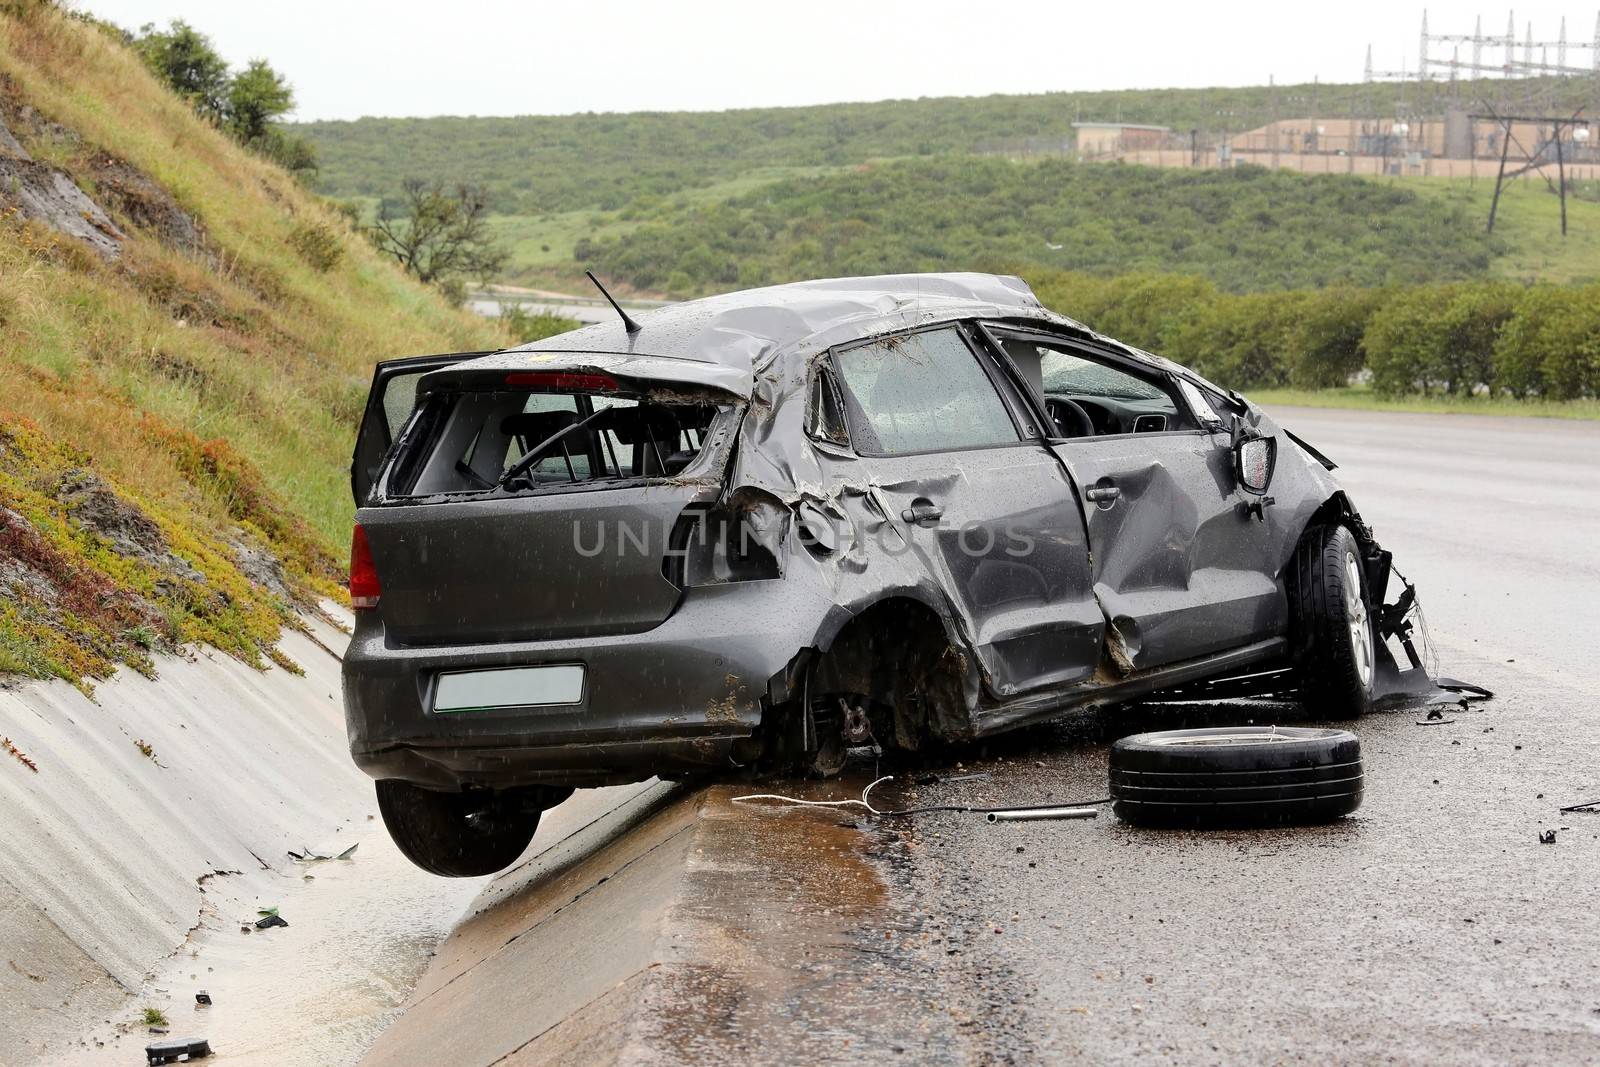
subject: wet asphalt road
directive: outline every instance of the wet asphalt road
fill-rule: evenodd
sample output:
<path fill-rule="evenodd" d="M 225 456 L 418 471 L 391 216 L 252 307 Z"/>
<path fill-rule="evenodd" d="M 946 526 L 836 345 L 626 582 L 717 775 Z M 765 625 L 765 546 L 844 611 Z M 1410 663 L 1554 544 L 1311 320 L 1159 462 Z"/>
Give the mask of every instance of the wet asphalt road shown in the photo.
<path fill-rule="evenodd" d="M 925 815 L 901 832 L 893 878 L 914 921 L 909 969 L 950 1020 L 956 1044 L 935 1057 L 975 1062 L 1044 1061 L 1219 1063 L 1600 1063 L 1600 814 L 1558 814 L 1558 807 L 1600 796 L 1600 423 L 1283 410 L 1278 419 L 1342 464 L 1338 474 L 1402 571 L 1418 584 L 1441 671 L 1494 689 L 1498 696 L 1443 725 L 1419 726 L 1416 710 L 1385 711 L 1349 725 L 1362 736 L 1369 792 L 1359 813 L 1332 826 L 1259 832 L 1162 832 L 1129 828 L 1105 813 L 1096 821 L 989 826 L 968 815 Z M 1295 719 L 1294 707 L 1259 704 L 1192 708 L 1167 707 L 1082 715 L 1010 738 L 963 762 L 963 772 L 990 771 L 990 781 L 919 786 L 905 797 L 919 801 L 1027 802 L 1104 796 L 1108 742 L 1140 728 Z M 1554 845 L 1537 836 L 1557 827 Z"/>

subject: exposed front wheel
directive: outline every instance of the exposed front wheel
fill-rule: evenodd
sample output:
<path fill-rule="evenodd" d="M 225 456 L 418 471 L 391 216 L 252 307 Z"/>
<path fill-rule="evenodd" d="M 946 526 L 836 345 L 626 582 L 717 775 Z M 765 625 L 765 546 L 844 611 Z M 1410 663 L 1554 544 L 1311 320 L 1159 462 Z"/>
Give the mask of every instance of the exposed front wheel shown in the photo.
<path fill-rule="evenodd" d="M 1352 532 L 1344 526 L 1325 526 L 1308 531 L 1297 552 L 1294 580 L 1297 667 L 1302 699 L 1308 709 L 1320 717 L 1337 719 L 1356 717 L 1370 710 L 1376 669 L 1376 650 L 1372 616 L 1359 546 Z"/>
<path fill-rule="evenodd" d="M 378 780 L 376 790 L 380 813 L 395 844 L 410 861 L 427 872 L 444 877 L 476 877 L 496 873 L 513 863 L 529 845 L 539 822 L 542 808 L 552 805 L 538 803 L 535 797 L 523 793 L 445 792 L 430 790 L 401 780 Z"/>

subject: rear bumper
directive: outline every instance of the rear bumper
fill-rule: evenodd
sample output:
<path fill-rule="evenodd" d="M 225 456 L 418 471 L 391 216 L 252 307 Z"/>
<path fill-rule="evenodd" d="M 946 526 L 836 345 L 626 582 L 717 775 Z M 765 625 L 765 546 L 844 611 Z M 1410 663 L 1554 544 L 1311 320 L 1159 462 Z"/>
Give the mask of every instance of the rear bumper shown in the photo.
<path fill-rule="evenodd" d="M 655 775 L 730 768 L 736 743 L 753 734 L 766 701 L 785 699 L 784 668 L 813 640 L 834 605 L 779 579 L 690 589 L 669 619 L 644 633 L 553 641 L 417 647 L 392 644 L 377 612 L 361 612 L 343 664 L 344 698 L 349 742 L 354 761 L 373 778 L 398 778 L 437 788 L 536 784 L 595 785 L 641 780 Z M 587 679 L 581 704 L 442 713 L 432 711 L 437 676 L 441 671 L 583 663 Z"/>

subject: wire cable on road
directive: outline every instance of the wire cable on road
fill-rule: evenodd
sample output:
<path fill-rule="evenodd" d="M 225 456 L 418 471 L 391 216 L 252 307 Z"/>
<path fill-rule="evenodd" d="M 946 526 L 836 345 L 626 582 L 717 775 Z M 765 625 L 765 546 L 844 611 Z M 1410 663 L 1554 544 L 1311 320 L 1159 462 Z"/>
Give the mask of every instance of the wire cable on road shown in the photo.
<path fill-rule="evenodd" d="M 1087 801 L 1058 801 L 1028 805 L 982 806 L 954 804 L 939 804 L 900 809 L 880 809 L 873 806 L 868 798 L 872 790 L 882 783 L 894 780 L 893 775 L 878 777 L 863 789 L 860 799 L 828 800 L 812 800 L 771 793 L 741 795 L 731 798 L 733 803 L 768 801 L 799 806 L 837 808 L 861 808 L 875 817 L 904 816 L 935 812 L 949 812 L 983 814 L 1036 811 L 1066 807 L 1091 807 L 1110 803 L 1110 797 Z"/>

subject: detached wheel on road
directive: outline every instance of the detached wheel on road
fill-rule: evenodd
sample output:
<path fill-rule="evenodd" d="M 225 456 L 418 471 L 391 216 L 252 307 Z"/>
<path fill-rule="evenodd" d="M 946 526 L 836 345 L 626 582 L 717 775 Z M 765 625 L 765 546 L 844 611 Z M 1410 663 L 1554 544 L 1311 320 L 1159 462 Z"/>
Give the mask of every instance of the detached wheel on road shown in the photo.
<path fill-rule="evenodd" d="M 1301 699 L 1306 708 L 1321 719 L 1356 718 L 1370 710 L 1373 697 L 1376 663 L 1375 640 L 1364 566 L 1355 536 L 1345 526 L 1322 526 L 1309 529 L 1298 548 L 1290 584 L 1291 608 L 1294 624 L 1294 651 Z"/>
<path fill-rule="evenodd" d="M 430 790 L 401 780 L 380 780 L 376 782 L 378 804 L 384 823 L 399 850 L 414 864 L 427 872 L 444 877 L 475 877 L 493 874 L 512 864 L 530 844 L 542 812 L 515 794 L 445 792 Z"/>
<path fill-rule="evenodd" d="M 1327 822 L 1357 810 L 1363 794 L 1363 772 L 1358 738 L 1350 732 L 1336 729 L 1249 726 L 1150 732 L 1116 740 L 1110 755 L 1110 794 L 1116 816 L 1135 824 L 1159 826 L 1229 826 Z"/>

